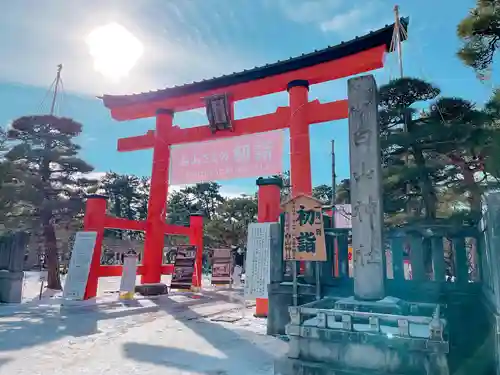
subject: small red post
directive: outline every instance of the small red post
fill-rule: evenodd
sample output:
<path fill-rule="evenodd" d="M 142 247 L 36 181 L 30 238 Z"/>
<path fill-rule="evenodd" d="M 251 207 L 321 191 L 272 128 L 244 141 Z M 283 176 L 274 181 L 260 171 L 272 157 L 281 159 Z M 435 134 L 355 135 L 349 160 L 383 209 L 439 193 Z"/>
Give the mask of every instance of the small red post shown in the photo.
<path fill-rule="evenodd" d="M 258 189 L 258 223 L 273 222 L 278 222 L 281 211 L 280 203 L 281 201 L 282 178 L 259 178 L 256 182 Z M 267 317 L 268 313 L 268 298 L 256 298 L 256 308 L 255 317 Z"/>
<path fill-rule="evenodd" d="M 84 298 L 85 300 L 96 297 L 98 287 L 98 283 L 100 263 L 106 213 L 107 197 L 102 195 L 89 195 L 87 197 L 84 221 L 84 231 L 97 232 L 97 236 L 89 272 Z"/>
<path fill-rule="evenodd" d="M 144 272 L 141 278 L 141 283 L 157 283 L 161 281 L 161 269 L 163 260 L 164 236 L 164 228 L 167 204 L 168 184 L 170 160 L 170 145 L 168 142 L 168 138 L 173 122 L 173 112 L 167 109 L 158 109 L 156 116 L 156 124 L 153 159 L 152 173 L 150 187 L 150 195 L 148 203 L 148 214 L 146 222 L 146 236 L 145 240 L 143 262 Z"/>
<path fill-rule="evenodd" d="M 193 287 L 198 288 L 202 288 L 202 280 L 203 246 L 203 213 L 195 213 L 190 215 L 190 228 L 189 243 L 196 246 L 197 250 L 195 264 L 195 272 L 193 276 L 192 283 Z"/>

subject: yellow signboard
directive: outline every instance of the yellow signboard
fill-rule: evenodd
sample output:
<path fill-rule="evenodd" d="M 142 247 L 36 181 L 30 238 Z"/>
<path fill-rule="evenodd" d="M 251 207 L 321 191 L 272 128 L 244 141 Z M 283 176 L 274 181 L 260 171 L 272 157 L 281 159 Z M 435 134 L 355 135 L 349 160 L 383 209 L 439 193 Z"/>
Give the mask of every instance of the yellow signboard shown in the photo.
<path fill-rule="evenodd" d="M 282 205 L 285 217 L 284 224 L 284 260 L 326 261 L 327 258 L 324 231 L 323 218 L 320 201 L 305 195 L 298 195 Z"/>

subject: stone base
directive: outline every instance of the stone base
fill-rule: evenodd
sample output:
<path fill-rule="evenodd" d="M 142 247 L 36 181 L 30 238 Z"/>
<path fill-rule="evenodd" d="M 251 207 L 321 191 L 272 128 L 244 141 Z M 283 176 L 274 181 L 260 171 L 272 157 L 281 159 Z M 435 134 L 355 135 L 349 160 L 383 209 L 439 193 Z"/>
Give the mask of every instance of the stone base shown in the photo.
<path fill-rule="evenodd" d="M 359 332 L 351 332 L 304 327 L 301 333 L 308 333 L 310 337 L 290 336 L 288 356 L 276 362 L 277 369 L 282 372 L 275 372 L 276 375 L 309 374 L 319 375 L 342 374 L 358 374 L 369 375 L 376 374 L 427 375 L 449 375 L 446 357 L 447 351 L 447 344 L 419 339 L 395 337 L 390 338 L 386 335 L 382 334 Z M 294 372 L 303 367 L 303 372 Z"/>
<path fill-rule="evenodd" d="M 274 365 L 274 375 L 435 375 L 448 374 L 447 368 L 439 368 L 439 363 L 431 363 L 431 368 L 423 368 L 419 371 L 415 372 L 416 371 L 409 372 L 405 370 L 401 371 L 385 371 L 381 372 L 373 369 L 364 369 L 340 368 L 335 366 L 330 363 L 306 361 L 298 359 L 289 358 L 285 356 L 275 360 Z"/>
<path fill-rule="evenodd" d="M 395 297 L 385 297 L 384 299 L 376 301 L 365 301 L 357 300 L 352 295 L 351 297 L 345 298 L 338 300 L 335 304 L 334 309 L 355 311 L 374 312 L 390 314 L 408 314 L 409 310 L 407 302 Z"/>
<path fill-rule="evenodd" d="M 328 363 L 305 361 L 302 360 L 289 358 L 285 356 L 275 360 L 274 367 L 274 374 L 278 375 L 349 375 L 408 375 L 410 374 L 394 373 L 384 373 L 372 371 L 368 372 L 365 370 L 355 371 L 357 370 L 347 369 L 343 370 L 335 367 Z"/>
<path fill-rule="evenodd" d="M 135 288 L 135 292 L 143 296 L 151 296 L 164 295 L 168 294 L 168 288 L 166 284 L 162 283 L 154 283 L 150 284 L 146 284 L 138 285 Z"/>
<path fill-rule="evenodd" d="M 449 375 L 447 356 L 450 344 L 441 337 L 431 338 L 430 326 L 434 305 L 408 303 L 399 299 L 388 297 L 378 301 L 360 301 L 351 296 L 347 298 L 327 298 L 296 307 L 290 307 L 290 322 L 285 330 L 290 340 L 287 356 L 276 361 L 275 366 L 275 375 L 358 375 L 397 375 Z M 429 310 L 423 315 L 416 315 L 415 312 L 423 312 Z"/>
<path fill-rule="evenodd" d="M 0 270 L 0 303 L 21 303 L 22 299 L 22 292 L 23 284 L 24 272 L 11 272 L 4 270 Z"/>

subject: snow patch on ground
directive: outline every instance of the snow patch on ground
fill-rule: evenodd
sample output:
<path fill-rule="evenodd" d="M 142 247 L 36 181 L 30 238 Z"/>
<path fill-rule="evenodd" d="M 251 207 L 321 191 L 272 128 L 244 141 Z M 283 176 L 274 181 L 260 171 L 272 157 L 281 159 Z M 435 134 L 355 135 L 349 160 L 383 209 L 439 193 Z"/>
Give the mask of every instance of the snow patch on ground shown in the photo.
<path fill-rule="evenodd" d="M 186 293 L 175 293 L 152 300 L 142 299 L 125 304 L 117 301 L 116 291 L 119 284 L 119 278 L 100 279 L 100 296 L 94 304 L 77 303 L 61 307 L 58 295 L 38 301 L 39 285 L 38 281 L 39 275 L 28 275 L 24 291 L 25 303 L 13 310 L 13 306 L 0 306 L 0 375 L 14 374 L 19 375 L 105 374 L 192 375 L 198 374 L 217 375 L 271 375 L 274 358 L 285 353 L 287 344 L 280 340 L 266 335 L 266 320 L 253 317 L 254 307 L 243 309 L 241 295 L 237 296 L 235 291 L 219 291 L 206 287 L 202 294 Z M 211 320 L 220 316 L 240 318 L 233 323 L 217 322 Z"/>

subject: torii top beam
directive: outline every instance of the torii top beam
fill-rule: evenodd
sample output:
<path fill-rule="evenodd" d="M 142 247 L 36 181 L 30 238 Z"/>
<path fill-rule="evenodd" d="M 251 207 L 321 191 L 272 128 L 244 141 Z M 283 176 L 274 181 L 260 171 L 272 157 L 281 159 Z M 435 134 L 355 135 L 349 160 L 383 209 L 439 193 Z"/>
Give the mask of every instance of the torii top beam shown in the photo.
<path fill-rule="evenodd" d="M 269 94 L 285 90 L 289 82 L 293 80 L 306 80 L 311 84 L 320 83 L 353 75 L 383 67 L 383 54 L 390 49 L 394 28 L 394 23 L 365 35 L 346 42 L 307 54 L 237 73 L 151 92 L 128 95 L 105 95 L 101 97 L 105 106 L 111 110 L 111 114 L 114 119 L 121 121 L 141 118 L 154 117 L 158 108 L 167 108 L 175 112 L 203 107 L 205 106 L 204 98 L 212 95 L 225 93 L 229 95 L 232 101 L 236 101 Z M 410 21 L 406 18 L 402 18 L 401 23 L 407 26 Z M 406 36 L 401 34 L 402 39 Z"/>

